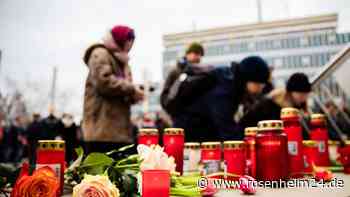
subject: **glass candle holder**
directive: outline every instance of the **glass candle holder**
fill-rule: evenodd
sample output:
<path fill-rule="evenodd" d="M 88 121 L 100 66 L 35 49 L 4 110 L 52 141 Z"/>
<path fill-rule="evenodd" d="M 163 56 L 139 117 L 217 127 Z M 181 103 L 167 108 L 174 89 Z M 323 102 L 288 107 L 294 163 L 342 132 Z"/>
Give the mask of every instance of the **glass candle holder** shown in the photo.
<path fill-rule="evenodd" d="M 244 141 L 225 141 L 224 144 L 224 159 L 226 167 L 226 172 L 239 175 L 245 175 L 246 165 L 246 156 L 245 145 Z"/>
<path fill-rule="evenodd" d="M 340 142 L 338 141 L 328 140 L 329 153 L 329 157 L 330 159 L 331 165 L 341 165 L 341 164 L 338 160 L 339 157 L 340 159 L 340 155 L 339 151 L 340 147 Z"/>
<path fill-rule="evenodd" d="M 219 172 L 220 171 L 221 159 L 221 143 L 219 142 L 203 142 L 201 145 L 201 163 L 203 166 L 202 172 L 200 172 L 204 175 L 206 175 Z"/>
<path fill-rule="evenodd" d="M 317 141 L 318 145 L 319 158 L 317 159 L 316 164 L 318 166 L 330 166 L 330 162 L 328 145 L 328 141 L 329 139 L 327 125 L 325 116 L 322 114 L 312 114 L 311 117 L 311 128 L 310 139 L 313 140 Z"/>
<path fill-rule="evenodd" d="M 245 136 L 244 140 L 246 149 L 246 174 L 254 178 L 256 178 L 256 136 L 258 129 L 257 127 L 249 127 L 245 129 Z"/>
<path fill-rule="evenodd" d="M 168 128 L 164 130 L 163 140 L 164 148 L 164 152 L 168 154 L 169 156 L 173 156 L 175 160 L 176 166 L 176 171 L 180 173 L 181 175 L 183 172 L 183 167 L 184 147 L 184 130 L 180 128 Z"/>
<path fill-rule="evenodd" d="M 142 144 L 150 146 L 151 145 L 155 145 L 159 144 L 159 133 L 157 129 L 148 128 L 144 128 L 139 130 L 138 139 L 138 144 Z"/>
<path fill-rule="evenodd" d="M 256 142 L 257 174 L 257 179 L 263 181 L 273 181 L 286 180 L 288 177 L 288 158 L 287 137 L 285 133 L 283 133 L 283 122 L 278 120 L 268 120 L 266 121 L 260 121 L 258 124 L 258 128 L 259 130 L 256 136 Z"/>
<path fill-rule="evenodd" d="M 161 197 L 169 197 L 170 187 L 170 171 L 166 170 L 145 170 L 141 172 L 142 176 L 142 183 L 141 196 L 144 197 L 156 197 L 154 196 Z"/>
<path fill-rule="evenodd" d="M 61 140 L 39 140 L 38 144 L 36 162 L 36 169 L 38 169 L 42 167 L 47 166 L 53 169 L 57 176 L 60 181 L 60 194 L 62 194 L 63 190 L 64 179 L 65 163 L 65 141 Z"/>
<path fill-rule="evenodd" d="M 304 164 L 303 159 L 303 151 L 302 153 L 303 143 L 302 128 L 300 122 L 300 117 L 299 110 L 295 108 L 283 108 L 281 111 L 281 120 L 283 121 L 284 127 L 284 132 L 286 133 L 288 141 L 289 174 L 290 177 L 294 178 L 298 178 L 303 177 Z"/>
<path fill-rule="evenodd" d="M 346 174 L 350 174 L 350 141 L 346 141 L 345 143 L 345 147 L 343 147 L 339 148 L 340 157 L 340 161 L 342 164 L 344 168 L 344 173 Z"/>
<path fill-rule="evenodd" d="M 316 141 L 312 140 L 304 140 L 303 143 L 303 147 L 304 165 L 304 172 L 309 174 L 313 172 L 313 167 L 312 165 L 314 164 L 318 157 L 318 146 Z"/>
<path fill-rule="evenodd" d="M 183 172 L 187 174 L 198 172 L 199 171 L 200 155 L 201 157 L 200 143 L 192 142 L 188 142 L 190 143 L 185 143 L 184 154 Z"/>

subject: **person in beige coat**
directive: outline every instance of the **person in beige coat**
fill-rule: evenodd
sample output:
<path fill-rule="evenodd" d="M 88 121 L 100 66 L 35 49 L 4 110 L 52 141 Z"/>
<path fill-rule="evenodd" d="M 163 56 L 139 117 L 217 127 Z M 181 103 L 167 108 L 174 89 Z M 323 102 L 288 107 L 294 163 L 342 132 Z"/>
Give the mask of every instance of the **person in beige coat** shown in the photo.
<path fill-rule="evenodd" d="M 133 44 L 135 37 L 134 32 L 131 28 L 123 26 L 116 26 L 106 35 L 102 44 L 95 44 L 88 48 L 84 56 L 84 61 L 88 67 L 89 71 L 85 86 L 84 105 L 83 120 L 82 124 L 83 136 L 85 143 L 87 152 L 104 152 L 112 150 L 128 144 L 133 143 L 132 126 L 130 119 L 130 109 L 131 105 L 143 99 L 144 94 L 137 86 L 133 84 L 131 72 L 128 62 L 129 59 L 128 54 Z"/>

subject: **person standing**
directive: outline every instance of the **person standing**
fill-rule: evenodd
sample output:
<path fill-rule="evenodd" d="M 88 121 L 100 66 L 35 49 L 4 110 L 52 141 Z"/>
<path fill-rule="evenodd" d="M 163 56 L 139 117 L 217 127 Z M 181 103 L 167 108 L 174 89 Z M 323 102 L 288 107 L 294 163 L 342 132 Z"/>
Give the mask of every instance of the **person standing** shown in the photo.
<path fill-rule="evenodd" d="M 88 48 L 84 56 L 84 61 L 89 70 L 88 76 L 86 80 L 84 102 L 84 106 L 82 127 L 85 146 L 87 152 L 105 152 L 133 142 L 132 131 L 132 125 L 130 119 L 130 109 L 131 105 L 143 99 L 144 94 L 132 81 L 131 71 L 128 64 L 129 58 L 128 54 L 132 47 L 135 39 L 134 30 L 126 26 L 114 26 L 107 34 L 103 40 L 103 44 L 95 44 Z"/>
<path fill-rule="evenodd" d="M 202 45 L 196 42 L 190 44 L 186 51 L 185 56 L 180 59 L 177 64 L 169 73 L 165 82 L 160 98 L 162 107 L 172 118 L 176 117 L 183 112 L 184 108 L 192 103 L 196 101 L 197 98 L 215 85 L 215 79 L 213 75 L 210 75 L 210 71 L 214 69 L 211 65 L 204 65 L 200 64 L 201 60 L 205 53 L 204 49 Z"/>
<path fill-rule="evenodd" d="M 66 153 L 65 151 L 66 156 L 65 157 L 68 164 L 73 160 L 74 152 L 74 148 L 76 148 L 78 143 L 77 133 L 77 129 L 78 129 L 71 114 L 64 113 L 60 122 L 60 135 L 65 142 L 66 148 Z"/>
<path fill-rule="evenodd" d="M 36 160 L 36 150 L 38 142 L 41 138 L 42 132 L 42 127 L 40 114 L 36 113 L 35 112 L 32 116 L 32 120 L 30 124 L 28 125 L 27 130 L 28 139 L 29 145 L 29 156 L 30 164 L 33 165 L 35 164 Z"/>
<path fill-rule="evenodd" d="M 244 58 L 240 63 L 233 62 L 230 67 L 218 67 L 201 72 L 199 78 L 197 73 L 190 75 L 185 72 L 179 75 L 178 79 L 172 80 L 167 80 L 166 84 L 162 94 L 163 98 L 162 103 L 164 109 L 171 113 L 175 128 L 176 127 L 184 128 L 186 141 L 238 140 L 243 138 L 243 133 L 236 132 L 236 123 L 234 116 L 238 110 L 239 105 L 243 104 L 247 97 L 259 95 L 268 79 L 268 67 L 266 63 L 262 58 L 255 56 Z M 173 87 L 177 80 L 182 82 L 176 95 L 171 97 Z M 170 108 L 170 103 L 176 103 Z M 170 81 L 176 81 L 171 83 L 167 84 Z M 174 112 L 170 111 L 174 108 Z"/>

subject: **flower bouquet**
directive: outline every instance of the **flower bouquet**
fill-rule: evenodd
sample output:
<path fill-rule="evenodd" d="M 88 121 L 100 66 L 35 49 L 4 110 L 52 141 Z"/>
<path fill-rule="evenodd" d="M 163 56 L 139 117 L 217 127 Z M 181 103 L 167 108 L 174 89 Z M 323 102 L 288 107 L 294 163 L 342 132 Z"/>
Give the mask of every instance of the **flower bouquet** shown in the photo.
<path fill-rule="evenodd" d="M 201 176 L 181 177 L 175 170 L 176 165 L 173 157 L 169 157 L 159 145 L 153 145 L 150 147 L 143 145 L 138 145 L 137 150 L 138 154 L 128 154 L 129 150 L 135 145 L 131 145 L 106 153 L 91 153 L 85 157 L 82 147 L 76 150 L 78 157 L 66 171 L 65 176 L 65 184 L 71 187 L 73 191 L 73 197 L 92 196 L 94 195 L 103 197 L 108 196 L 140 196 L 143 187 L 148 187 L 142 184 L 142 178 L 143 172 L 158 171 L 168 172 L 170 179 L 167 186 L 171 196 L 201 196 L 201 192 L 197 187 L 197 181 Z M 193 181 L 185 181 L 189 179 Z M 148 184 L 150 181 L 146 181 Z"/>

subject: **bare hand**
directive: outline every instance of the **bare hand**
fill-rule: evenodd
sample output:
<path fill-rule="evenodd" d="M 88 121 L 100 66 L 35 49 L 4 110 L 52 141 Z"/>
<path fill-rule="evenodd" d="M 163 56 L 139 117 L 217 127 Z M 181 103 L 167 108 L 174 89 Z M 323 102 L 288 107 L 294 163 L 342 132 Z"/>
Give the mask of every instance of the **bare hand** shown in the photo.
<path fill-rule="evenodd" d="M 144 98 L 144 91 L 141 90 L 137 87 L 135 91 L 134 98 L 135 101 L 138 102 L 143 100 Z"/>

